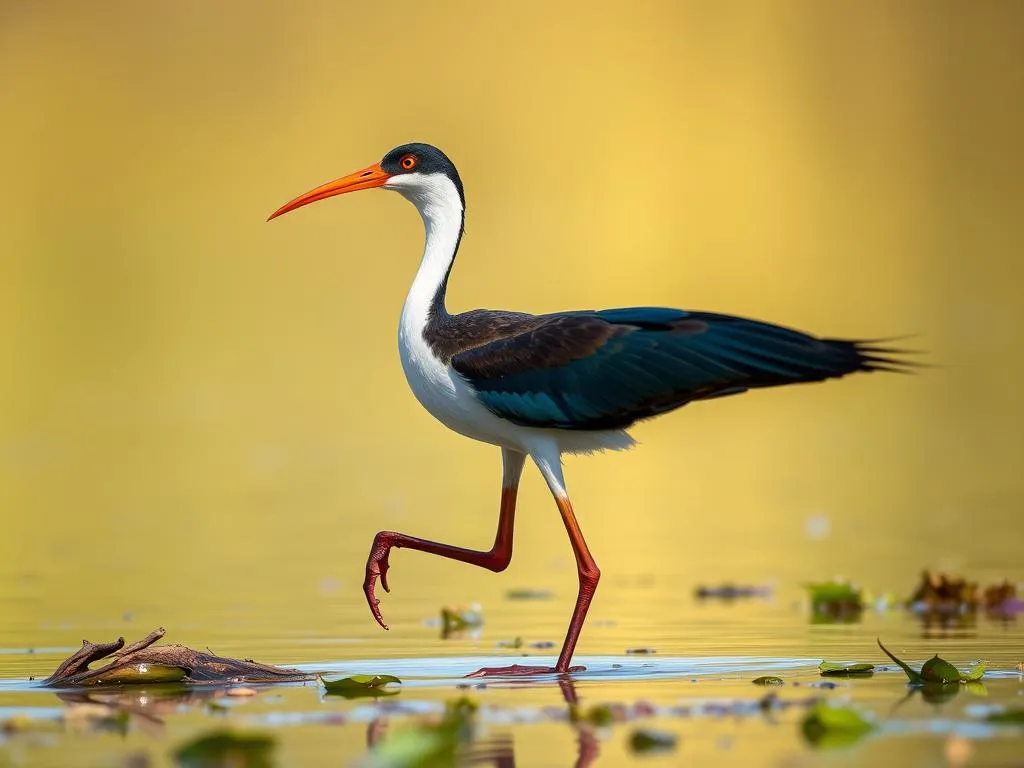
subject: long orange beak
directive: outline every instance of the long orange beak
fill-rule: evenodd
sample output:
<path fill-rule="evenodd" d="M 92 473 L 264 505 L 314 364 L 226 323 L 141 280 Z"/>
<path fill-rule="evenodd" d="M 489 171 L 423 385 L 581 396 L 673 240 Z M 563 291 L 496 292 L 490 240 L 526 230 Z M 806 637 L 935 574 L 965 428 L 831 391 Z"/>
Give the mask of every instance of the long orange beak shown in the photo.
<path fill-rule="evenodd" d="M 277 210 L 269 217 L 268 221 L 302 206 L 340 194 L 382 186 L 392 176 L 382 170 L 378 163 L 369 167 L 318 187 L 294 199 Z"/>

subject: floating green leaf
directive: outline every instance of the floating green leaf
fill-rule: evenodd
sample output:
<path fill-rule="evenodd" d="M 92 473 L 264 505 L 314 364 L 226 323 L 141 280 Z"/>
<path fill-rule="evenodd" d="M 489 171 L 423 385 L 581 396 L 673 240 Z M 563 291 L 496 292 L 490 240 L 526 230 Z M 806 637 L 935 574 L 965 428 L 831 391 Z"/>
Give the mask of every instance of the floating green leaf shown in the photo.
<path fill-rule="evenodd" d="M 979 681 L 984 675 L 986 668 L 984 662 L 980 662 L 965 674 L 961 675 L 961 681 L 966 683 Z"/>
<path fill-rule="evenodd" d="M 927 683 L 954 684 L 960 682 L 960 673 L 954 666 L 936 655 L 923 664 L 920 674 L 922 679 Z"/>
<path fill-rule="evenodd" d="M 678 740 L 674 734 L 650 729 L 638 729 L 631 734 L 629 744 L 632 751 L 639 754 L 657 752 L 664 752 L 674 749 Z"/>
<path fill-rule="evenodd" d="M 272 754 L 275 742 L 271 737 L 259 734 L 239 734 L 229 731 L 215 731 L 200 737 L 184 745 L 175 751 L 173 756 L 177 764 L 186 768 L 222 768 L 227 765 L 236 768 L 269 768 L 272 764 Z"/>
<path fill-rule="evenodd" d="M 985 670 L 985 663 L 979 663 L 966 673 L 961 673 L 953 665 L 937 656 L 925 662 L 919 673 L 894 655 L 878 640 L 878 645 L 887 656 L 903 669 L 912 684 L 917 685 L 949 685 L 962 683 L 976 682 L 983 677 Z"/>
<path fill-rule="evenodd" d="M 782 678 L 775 676 L 763 676 L 753 679 L 752 684 L 763 686 L 779 686 L 784 685 L 784 681 Z"/>
<path fill-rule="evenodd" d="M 820 702 L 808 712 L 801 724 L 801 729 L 805 738 L 812 746 L 826 748 L 844 746 L 854 743 L 876 727 L 856 710 L 850 707 L 834 707 Z"/>
<path fill-rule="evenodd" d="M 819 666 L 819 671 L 822 676 L 868 677 L 872 675 L 874 671 L 874 665 L 865 663 L 844 664 L 829 662 L 823 660 Z"/>
<path fill-rule="evenodd" d="M 328 681 L 321 676 L 320 679 L 329 695 L 337 695 L 351 699 L 355 698 L 388 696 L 396 694 L 400 691 L 387 687 L 393 684 L 401 685 L 401 679 L 391 675 L 356 675 L 349 677 Z"/>

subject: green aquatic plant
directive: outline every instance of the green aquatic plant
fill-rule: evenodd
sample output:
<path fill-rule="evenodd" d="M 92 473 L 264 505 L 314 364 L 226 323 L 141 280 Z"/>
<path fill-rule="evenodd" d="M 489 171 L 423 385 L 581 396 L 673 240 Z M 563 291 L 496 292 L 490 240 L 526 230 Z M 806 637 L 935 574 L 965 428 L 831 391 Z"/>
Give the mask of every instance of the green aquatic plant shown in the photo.
<path fill-rule="evenodd" d="M 947 685 L 980 681 L 985 671 L 985 663 L 979 663 L 966 673 L 962 673 L 950 663 L 936 655 L 924 663 L 920 671 L 915 670 L 894 655 L 883 645 L 879 638 L 878 645 L 882 651 L 907 674 L 910 683 L 916 685 Z"/>
<path fill-rule="evenodd" d="M 835 581 L 804 584 L 811 602 L 812 620 L 817 623 L 849 622 L 859 619 L 864 607 L 865 602 L 862 589 L 848 582 Z"/>
<path fill-rule="evenodd" d="M 320 675 L 320 679 L 328 695 L 337 695 L 348 699 L 389 696 L 397 694 L 399 690 L 388 686 L 401 685 L 401 680 L 394 675 L 355 675 L 337 680 L 326 680 Z"/>

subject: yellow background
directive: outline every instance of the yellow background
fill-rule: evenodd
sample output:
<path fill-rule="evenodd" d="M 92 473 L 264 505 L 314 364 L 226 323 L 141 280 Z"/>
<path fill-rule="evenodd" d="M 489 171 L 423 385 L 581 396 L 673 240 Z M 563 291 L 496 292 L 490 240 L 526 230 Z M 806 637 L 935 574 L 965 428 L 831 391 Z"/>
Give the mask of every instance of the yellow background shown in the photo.
<path fill-rule="evenodd" d="M 424 140 L 445 149 L 462 173 L 468 197 L 468 232 L 450 285 L 450 310 L 490 307 L 533 311 L 654 304 L 737 313 L 838 337 L 911 335 L 941 367 L 913 377 L 874 375 L 699 404 L 634 430 L 642 446 L 630 454 L 568 459 L 567 478 L 584 531 L 606 575 L 671 574 L 685 590 L 701 579 L 783 577 L 787 584 L 843 572 L 877 589 L 906 589 L 924 565 L 1020 578 L 1024 442 L 1021 281 L 1023 78 L 1019 43 L 1024 6 L 1013 2 L 488 3 L 176 2 L 5 2 L 0 9 L 0 502 L 4 572 L 40 585 L 10 619 L 28 636 L 42 622 L 99 620 L 131 607 L 167 624 L 207 611 L 210 624 L 241 597 L 255 612 L 320 613 L 325 627 L 350 610 L 358 632 L 373 632 L 357 583 L 373 532 L 385 527 L 470 546 L 489 544 L 496 516 L 500 470 L 497 450 L 449 433 L 420 408 L 405 385 L 396 350 L 397 317 L 422 249 L 420 218 L 399 196 L 370 192 L 325 202 L 267 224 L 266 215 L 302 191 L 373 162 L 399 143 Z M 423 556 L 403 555 L 388 601 L 466 602 L 477 597 L 470 579 L 497 591 L 523 582 L 573 592 L 568 546 L 547 493 L 531 468 L 523 490 L 516 561 L 509 576 L 487 577 Z M 824 540 L 809 539 L 805 527 L 814 515 L 831 523 Z"/>

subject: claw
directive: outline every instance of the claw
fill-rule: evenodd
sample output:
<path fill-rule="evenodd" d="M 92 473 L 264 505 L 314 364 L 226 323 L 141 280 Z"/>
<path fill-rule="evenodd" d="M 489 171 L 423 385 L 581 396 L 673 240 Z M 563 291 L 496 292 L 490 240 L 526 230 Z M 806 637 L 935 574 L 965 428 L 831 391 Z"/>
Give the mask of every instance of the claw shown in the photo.
<path fill-rule="evenodd" d="M 375 594 L 375 589 L 378 578 L 385 591 L 390 592 L 387 580 L 387 572 L 389 568 L 388 555 L 392 544 L 382 534 L 378 534 L 375 538 L 366 566 L 364 583 L 363 587 L 370 610 L 378 624 L 385 630 L 389 629 L 388 625 L 384 623 L 379 606 L 380 601 Z"/>

